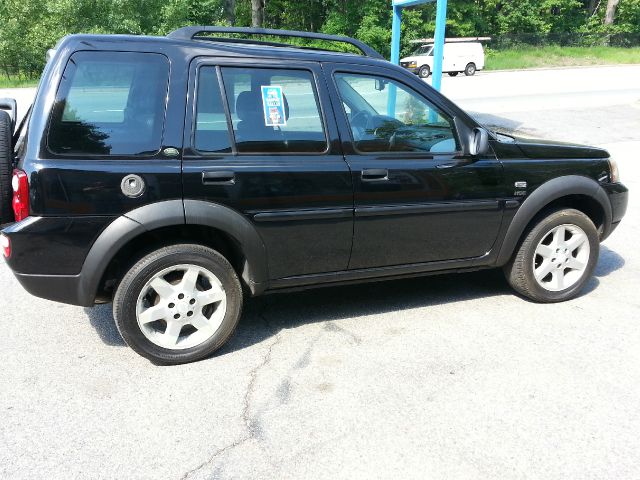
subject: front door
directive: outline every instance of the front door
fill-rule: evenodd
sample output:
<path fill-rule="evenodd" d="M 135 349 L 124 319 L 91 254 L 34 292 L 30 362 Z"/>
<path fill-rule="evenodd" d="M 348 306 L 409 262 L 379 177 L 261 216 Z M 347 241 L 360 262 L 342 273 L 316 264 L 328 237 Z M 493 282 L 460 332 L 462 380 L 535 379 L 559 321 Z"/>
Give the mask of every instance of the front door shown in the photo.
<path fill-rule="evenodd" d="M 191 69 L 190 92 L 190 105 L 185 132 L 185 153 L 183 159 L 183 180 L 185 199 L 205 200 L 229 207 L 246 216 L 254 225 L 266 246 L 270 279 L 342 270 L 347 268 L 352 242 L 353 214 L 353 195 L 350 171 L 341 153 L 335 121 L 327 122 L 324 112 L 332 112 L 324 83 L 317 82 L 322 73 L 318 63 L 264 63 L 258 58 L 250 62 L 202 58 L 193 62 Z"/>
<path fill-rule="evenodd" d="M 346 68 L 338 64 L 324 65 L 328 77 L 346 159 L 352 170 L 355 209 L 354 242 L 349 268 L 354 269 L 478 258 L 491 251 L 503 217 L 499 195 L 503 168 L 492 153 L 476 159 L 464 154 L 451 112 L 431 89 L 417 80 L 411 86 L 411 80 L 390 69 L 375 67 Z"/>

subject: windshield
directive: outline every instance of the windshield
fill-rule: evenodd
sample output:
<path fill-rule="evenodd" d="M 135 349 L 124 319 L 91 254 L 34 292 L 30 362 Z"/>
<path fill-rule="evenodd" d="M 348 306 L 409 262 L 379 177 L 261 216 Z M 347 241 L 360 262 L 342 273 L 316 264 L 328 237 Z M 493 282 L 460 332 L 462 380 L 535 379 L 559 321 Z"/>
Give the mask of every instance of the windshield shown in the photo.
<path fill-rule="evenodd" d="M 417 49 L 413 52 L 413 55 L 422 55 L 427 56 L 432 54 L 433 45 L 426 45 L 426 46 L 422 46 Z"/>

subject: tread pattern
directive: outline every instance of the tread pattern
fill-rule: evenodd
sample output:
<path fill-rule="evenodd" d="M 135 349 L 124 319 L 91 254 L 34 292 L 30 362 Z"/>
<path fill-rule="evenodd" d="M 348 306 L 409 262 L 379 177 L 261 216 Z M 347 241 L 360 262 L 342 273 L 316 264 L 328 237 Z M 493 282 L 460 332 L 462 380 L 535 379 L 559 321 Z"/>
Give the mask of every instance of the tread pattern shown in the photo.
<path fill-rule="evenodd" d="M 213 249 L 197 244 L 176 244 L 161 248 L 147 255 L 137 262 L 123 277 L 116 291 L 113 302 L 113 314 L 117 329 L 125 342 L 137 353 L 159 365 L 174 365 L 196 361 L 207 357 L 224 345 L 234 332 L 242 312 L 243 292 L 237 274 L 226 258 Z M 219 275 L 227 293 L 228 311 L 223 324 L 215 335 L 203 344 L 192 348 L 178 351 L 167 350 L 152 344 L 138 333 L 137 320 L 135 320 L 135 303 L 137 299 L 137 293 L 142 286 L 145 273 L 151 268 L 171 265 L 171 260 L 184 255 L 196 256 L 218 265 L 219 269 L 225 275 Z"/>
<path fill-rule="evenodd" d="M 546 303 L 565 301 L 577 296 L 584 285 L 589 279 L 598 260 L 599 248 L 599 240 L 597 230 L 590 218 L 581 211 L 573 209 L 563 209 L 550 212 L 531 227 L 524 235 L 524 239 L 511 259 L 503 268 L 506 277 L 512 288 L 522 295 L 537 302 Z M 582 227 L 589 239 L 591 250 L 588 267 L 582 278 L 578 283 L 566 290 L 558 292 L 550 292 L 539 286 L 533 277 L 533 270 L 531 266 L 533 253 L 542 235 L 555 226 L 563 223 L 575 223 Z"/>
<path fill-rule="evenodd" d="M 7 112 L 0 110 L 0 224 L 6 223 L 13 220 L 13 214 L 11 202 L 13 194 L 11 185 L 12 167 L 12 143 L 11 118 Z"/>

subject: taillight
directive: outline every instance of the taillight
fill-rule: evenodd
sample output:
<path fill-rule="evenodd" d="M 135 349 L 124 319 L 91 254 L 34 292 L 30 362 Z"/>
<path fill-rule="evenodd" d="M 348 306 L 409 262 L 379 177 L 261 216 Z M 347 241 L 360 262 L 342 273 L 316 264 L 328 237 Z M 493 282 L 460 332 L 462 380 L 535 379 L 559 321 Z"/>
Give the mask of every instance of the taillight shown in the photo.
<path fill-rule="evenodd" d="M 5 258 L 9 258 L 11 254 L 11 250 L 10 241 L 8 237 L 4 235 L 0 235 L 0 247 L 2 248 L 3 254 Z"/>
<path fill-rule="evenodd" d="M 14 192 L 12 204 L 14 213 L 15 221 L 21 221 L 29 215 L 29 186 L 27 174 L 21 170 L 16 169 L 13 171 L 12 186 Z"/>

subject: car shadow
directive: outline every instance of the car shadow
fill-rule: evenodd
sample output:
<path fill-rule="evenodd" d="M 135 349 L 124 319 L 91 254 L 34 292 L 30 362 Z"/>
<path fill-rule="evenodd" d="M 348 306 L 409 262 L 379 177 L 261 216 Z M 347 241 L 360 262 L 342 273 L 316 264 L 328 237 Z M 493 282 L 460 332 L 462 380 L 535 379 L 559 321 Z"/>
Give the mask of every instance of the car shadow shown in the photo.
<path fill-rule="evenodd" d="M 600 282 L 600 278 L 605 277 L 624 266 L 625 262 L 624 258 L 616 252 L 601 244 L 600 249 L 599 259 L 594 271 L 592 278 L 587 282 L 580 295 L 581 296 L 586 295 L 598 288 Z"/>
<path fill-rule="evenodd" d="M 236 331 L 227 344 L 217 352 L 215 356 L 228 354 L 251 346 L 266 340 L 284 329 L 291 329 L 303 325 L 363 316 L 393 313 L 400 315 L 405 310 L 502 295 L 513 293 L 499 268 L 469 273 L 433 275 L 408 279 L 380 281 L 353 285 L 319 288 L 297 292 L 281 293 L 246 299 L 243 314 Z M 89 321 L 104 343 L 111 346 L 126 346 L 117 330 L 109 304 L 85 309 Z M 622 267 L 626 263 L 620 255 L 602 245 L 599 260 L 592 279 L 587 283 L 582 296 L 598 288 L 599 280 Z"/>
<path fill-rule="evenodd" d="M 119 333 L 115 324 L 112 312 L 112 304 L 103 304 L 90 308 L 85 306 L 84 310 L 89 320 L 90 325 L 95 329 L 100 338 L 106 345 L 113 346 L 126 346 L 126 345 Z"/>
<path fill-rule="evenodd" d="M 623 257 L 616 252 L 601 244 L 600 249 L 599 259 L 593 274 L 599 278 L 604 277 L 615 271 L 617 271 L 625 265 L 625 261 Z"/>
<path fill-rule="evenodd" d="M 261 342 L 285 329 L 291 329 L 307 324 L 327 322 L 343 319 L 370 315 L 391 314 L 401 316 L 403 311 L 418 308 L 480 298 L 485 298 L 510 293 L 510 289 L 500 270 L 493 269 L 479 272 L 425 276 L 408 279 L 379 281 L 359 284 L 320 288 L 296 292 L 272 294 L 248 299 L 242 319 L 235 334 L 217 355 L 224 355 Z"/>
<path fill-rule="evenodd" d="M 427 306 L 504 294 L 510 291 L 500 270 L 495 269 L 463 274 L 448 274 L 419 277 L 408 279 L 379 281 L 352 285 L 318 288 L 295 292 L 277 293 L 256 297 L 246 297 L 242 318 L 231 340 L 220 350 L 220 354 L 228 353 L 258 343 L 283 329 L 295 328 L 300 325 L 360 316 L 387 313 Z M 90 323 L 104 343 L 111 346 L 126 346 L 115 327 L 110 303 L 84 309 Z"/>

